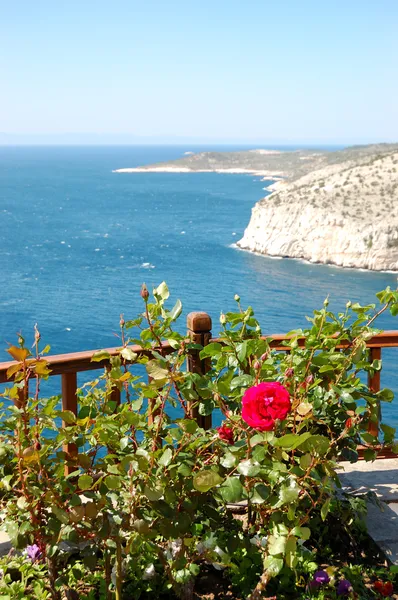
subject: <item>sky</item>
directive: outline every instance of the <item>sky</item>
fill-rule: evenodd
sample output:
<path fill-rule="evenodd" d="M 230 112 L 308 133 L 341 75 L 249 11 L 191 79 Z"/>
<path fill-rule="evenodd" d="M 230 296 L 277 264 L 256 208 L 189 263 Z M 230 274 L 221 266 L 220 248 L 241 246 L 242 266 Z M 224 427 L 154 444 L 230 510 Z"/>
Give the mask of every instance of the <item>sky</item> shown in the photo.
<path fill-rule="evenodd" d="M 121 141 L 160 140 L 171 143 L 181 140 L 224 142 L 329 143 L 398 141 L 398 0 L 196 0 L 81 0 L 55 1 L 39 0 L 0 0 L 0 141 L 32 139 L 38 135 L 57 140 L 70 136 L 83 143 L 89 133 L 92 139 Z"/>

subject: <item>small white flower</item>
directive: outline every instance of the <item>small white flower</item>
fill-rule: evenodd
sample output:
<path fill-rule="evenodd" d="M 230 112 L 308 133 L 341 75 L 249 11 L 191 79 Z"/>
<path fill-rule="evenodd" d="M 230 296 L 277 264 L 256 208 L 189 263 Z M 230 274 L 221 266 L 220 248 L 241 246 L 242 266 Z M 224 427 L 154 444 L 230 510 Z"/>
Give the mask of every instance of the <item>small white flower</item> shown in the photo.
<path fill-rule="evenodd" d="M 156 574 L 154 565 L 152 564 L 150 564 L 144 571 L 142 578 L 144 581 L 152 579 L 155 575 Z"/>

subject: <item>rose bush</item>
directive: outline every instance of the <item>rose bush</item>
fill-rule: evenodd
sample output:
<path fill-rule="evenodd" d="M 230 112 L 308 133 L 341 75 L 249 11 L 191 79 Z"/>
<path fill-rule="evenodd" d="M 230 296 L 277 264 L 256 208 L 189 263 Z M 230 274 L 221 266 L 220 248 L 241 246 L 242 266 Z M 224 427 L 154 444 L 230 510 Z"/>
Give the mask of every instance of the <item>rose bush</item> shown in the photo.
<path fill-rule="evenodd" d="M 237 297 L 237 311 L 221 315 L 222 335 L 203 347 L 175 331 L 175 322 L 183 309 L 180 302 L 167 309 L 168 289 L 164 283 L 154 290 L 152 302 L 145 287 L 142 292 L 143 313 L 135 320 L 120 319 L 120 354 L 112 357 L 101 351 L 92 358 L 107 365 L 102 375 L 78 389 L 78 414 L 60 408 L 59 397 L 41 398 L 40 382 L 50 376 L 50 367 L 37 330 L 32 354 L 22 338 L 7 350 L 16 361 L 7 374 L 13 379 L 4 394 L 5 402 L 0 423 L 0 493 L 2 522 L 14 544 L 14 555 L 1 564 L 5 574 L 0 583 L 0 593 L 13 598 L 150 598 L 167 597 L 192 598 L 211 574 L 226 588 L 232 586 L 235 597 L 321 598 L 358 593 L 362 598 L 375 597 L 363 575 L 369 572 L 360 549 L 352 542 L 353 531 L 362 536 L 364 501 L 336 495 L 338 459 L 357 460 L 357 443 L 366 442 L 365 459 L 374 459 L 381 444 L 393 444 L 395 430 L 382 423 L 378 429 L 384 438 L 368 433 L 369 424 L 377 422 L 380 402 L 393 400 L 390 390 L 371 391 L 361 375 L 376 373 L 382 364 L 370 359 L 366 341 L 375 334 L 374 319 L 384 311 L 398 312 L 398 294 L 388 289 L 378 295 L 382 307 L 349 305 L 337 316 L 328 310 L 327 302 L 310 320 L 310 328 L 293 332 L 281 351 L 272 350 L 270 338 L 264 337 L 250 307 L 243 310 Z M 215 411 L 223 422 L 218 428 L 204 430 L 192 416 L 206 417 Z M 199 372 L 186 368 L 193 355 L 207 367 Z M 122 403 L 115 402 L 115 388 L 122 392 Z M 344 548 L 347 553 L 345 565 L 338 553 Z M 327 564 L 334 555 L 338 566 Z M 393 579 L 392 571 L 379 579 Z M 363 562 L 356 570 L 355 560 Z"/>

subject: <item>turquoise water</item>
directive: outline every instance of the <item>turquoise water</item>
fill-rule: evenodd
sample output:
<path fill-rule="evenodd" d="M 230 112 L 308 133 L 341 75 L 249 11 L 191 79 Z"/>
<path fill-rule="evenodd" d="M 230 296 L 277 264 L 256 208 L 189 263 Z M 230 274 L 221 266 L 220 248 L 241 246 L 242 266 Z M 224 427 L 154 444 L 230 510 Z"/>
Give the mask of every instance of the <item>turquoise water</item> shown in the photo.
<path fill-rule="evenodd" d="M 37 321 L 44 341 L 52 345 L 52 354 L 117 345 L 116 337 L 120 312 L 131 318 L 141 309 L 140 286 L 144 280 L 150 288 L 166 279 L 174 298 L 182 299 L 185 314 L 193 310 L 206 310 L 213 318 L 217 334 L 219 312 L 234 307 L 233 295 L 239 293 L 244 304 L 252 304 L 265 332 L 284 332 L 306 324 L 305 317 L 329 295 L 332 309 L 343 308 L 347 300 L 373 301 L 374 293 L 388 285 L 396 286 L 396 275 L 364 272 L 308 264 L 293 260 L 274 260 L 237 250 L 233 245 L 242 235 L 254 203 L 263 196 L 266 183 L 251 175 L 142 173 L 118 175 L 111 170 L 181 157 L 185 151 L 200 150 L 194 147 L 0 147 L 0 210 L 1 220 L 0 261 L 2 272 L 0 342 L 3 348 L 21 330 L 28 339 Z M 397 351 L 387 351 L 382 383 L 398 390 Z M 384 318 L 381 323 L 384 328 L 398 328 L 398 320 Z M 398 425 L 398 412 L 392 407 L 386 412 Z M 3 360 L 7 360 L 8 354 L 0 353 Z"/>

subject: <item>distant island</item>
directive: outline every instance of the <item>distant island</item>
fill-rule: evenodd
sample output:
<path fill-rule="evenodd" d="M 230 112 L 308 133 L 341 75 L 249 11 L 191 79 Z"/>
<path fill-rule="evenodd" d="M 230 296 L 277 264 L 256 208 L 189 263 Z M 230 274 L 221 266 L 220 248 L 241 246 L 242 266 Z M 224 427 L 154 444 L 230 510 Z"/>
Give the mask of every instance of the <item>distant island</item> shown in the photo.
<path fill-rule="evenodd" d="M 354 146 L 336 151 L 307 150 L 285 151 L 262 149 L 234 152 L 207 152 L 185 155 L 182 159 L 135 168 L 119 169 L 115 172 L 186 172 L 251 173 L 273 182 L 268 187 L 272 193 L 261 200 L 253 207 L 251 219 L 243 237 L 237 245 L 243 249 L 271 256 L 303 259 L 316 263 L 332 264 L 344 267 L 398 271 L 398 144 L 374 144 L 362 146 Z"/>

